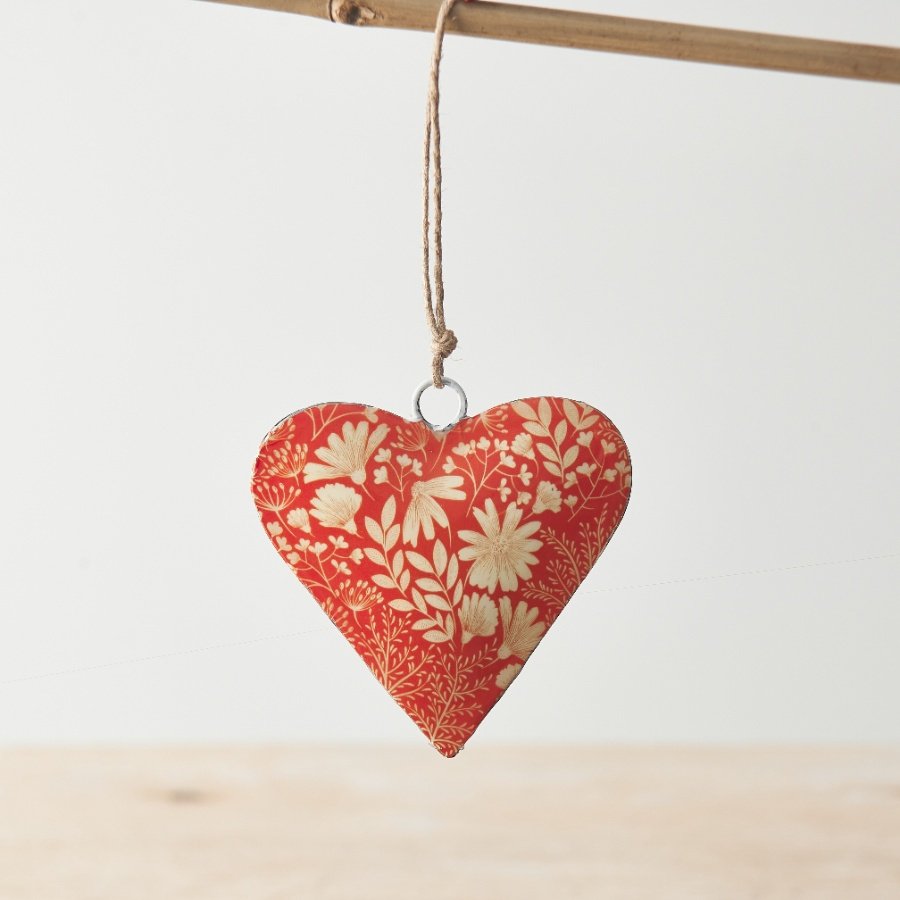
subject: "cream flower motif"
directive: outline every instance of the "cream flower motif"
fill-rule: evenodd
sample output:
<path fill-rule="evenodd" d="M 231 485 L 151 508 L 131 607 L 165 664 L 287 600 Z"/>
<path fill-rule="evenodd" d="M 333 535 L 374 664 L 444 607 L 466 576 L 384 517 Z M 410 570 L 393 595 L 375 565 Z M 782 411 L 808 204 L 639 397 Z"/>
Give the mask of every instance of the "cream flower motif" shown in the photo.
<path fill-rule="evenodd" d="M 292 446 L 289 441 L 273 446 L 274 442 L 269 441 L 266 446 L 266 451 L 268 455 L 268 464 L 265 472 L 270 476 L 286 478 L 294 478 L 303 471 L 307 457 L 307 445 L 297 443 Z"/>
<path fill-rule="evenodd" d="M 487 430 L 491 432 L 495 431 L 506 431 L 506 410 L 500 407 L 495 407 L 480 414 L 478 417 Z"/>
<path fill-rule="evenodd" d="M 465 500 L 465 493 L 457 488 L 463 483 L 463 477 L 456 475 L 447 475 L 413 483 L 411 489 L 411 500 L 405 515 L 403 525 L 403 541 L 416 547 L 420 528 L 429 541 L 435 537 L 434 522 L 445 528 L 449 525 L 448 517 L 437 500 Z"/>
<path fill-rule="evenodd" d="M 417 424 L 396 426 L 394 433 L 395 440 L 392 442 L 392 446 L 397 449 L 412 453 L 418 453 L 425 449 L 429 442 L 430 430 Z"/>
<path fill-rule="evenodd" d="M 406 454 L 401 454 L 396 457 L 396 461 L 401 468 L 410 468 L 414 475 L 421 476 L 422 472 L 422 464 L 420 460 L 415 460 Z"/>
<path fill-rule="evenodd" d="M 498 658 L 503 659 L 514 656 L 524 660 L 533 652 L 545 629 L 545 623 L 536 620 L 539 613 L 537 606 L 529 609 L 525 601 L 519 601 L 514 612 L 509 597 L 503 596 L 499 600 L 500 612 L 504 635 L 504 639 L 498 651 Z"/>
<path fill-rule="evenodd" d="M 523 432 L 518 435 L 513 439 L 511 447 L 512 451 L 518 455 L 531 459 L 535 459 L 535 453 L 533 447 L 533 439 L 531 435 Z"/>
<path fill-rule="evenodd" d="M 536 496 L 533 510 L 534 514 L 539 514 L 547 510 L 554 512 L 559 512 L 561 505 L 561 493 L 558 487 L 552 483 L 547 481 L 543 481 L 538 484 L 536 491 Z"/>
<path fill-rule="evenodd" d="M 466 644 L 475 636 L 488 637 L 495 632 L 498 622 L 498 612 L 495 602 L 487 595 L 474 594 L 464 595 L 460 610 L 460 622 L 462 626 L 462 643 Z"/>
<path fill-rule="evenodd" d="M 470 545 L 459 550 L 459 560 L 473 561 L 469 575 L 469 581 L 473 586 L 485 588 L 492 594 L 499 584 L 503 590 L 517 590 L 520 578 L 527 581 L 532 576 L 529 566 L 538 562 L 533 553 L 542 546 L 542 542 L 532 537 L 541 525 L 537 520 L 518 527 L 524 512 L 512 502 L 507 506 L 502 524 L 493 501 L 487 498 L 484 511 L 474 508 L 473 512 L 484 533 L 465 530 L 459 532 L 459 538 Z"/>
<path fill-rule="evenodd" d="M 515 679 L 518 675 L 522 668 L 522 664 L 509 664 L 500 671 L 496 678 L 495 683 L 498 688 L 505 691 Z"/>
<path fill-rule="evenodd" d="M 382 424 L 378 425 L 369 435 L 369 422 L 365 421 L 354 427 L 349 421 L 344 423 L 341 436 L 333 432 L 327 439 L 328 446 L 317 449 L 314 454 L 323 462 L 319 463 L 307 463 L 303 470 L 305 482 L 348 477 L 356 484 L 362 484 L 366 479 L 365 467 L 368 460 L 387 435 L 389 426 Z"/>
<path fill-rule="evenodd" d="M 308 511 L 302 508 L 295 508 L 288 512 L 286 518 L 287 524 L 291 527 L 309 533 L 311 529 Z"/>
<path fill-rule="evenodd" d="M 374 605 L 384 601 L 384 597 L 380 591 L 363 580 L 359 580 L 354 584 L 347 580 L 342 582 L 335 593 L 338 599 L 346 606 L 354 612 L 360 612 L 368 609 Z"/>
<path fill-rule="evenodd" d="M 278 513 L 292 504 L 300 491 L 294 486 L 277 482 L 273 483 L 261 482 L 254 477 L 253 482 L 253 490 L 255 495 L 256 503 L 259 508 Z"/>
<path fill-rule="evenodd" d="M 342 484 L 334 483 L 320 487 L 311 503 L 312 507 L 311 515 L 316 518 L 326 527 L 341 528 L 352 534 L 357 534 L 357 527 L 354 518 L 362 502 L 362 496 L 353 489 Z"/>
<path fill-rule="evenodd" d="M 295 428 L 294 418 L 291 416 L 282 420 L 273 427 L 266 438 L 266 443 L 271 442 L 277 442 L 290 439 L 294 436 Z"/>

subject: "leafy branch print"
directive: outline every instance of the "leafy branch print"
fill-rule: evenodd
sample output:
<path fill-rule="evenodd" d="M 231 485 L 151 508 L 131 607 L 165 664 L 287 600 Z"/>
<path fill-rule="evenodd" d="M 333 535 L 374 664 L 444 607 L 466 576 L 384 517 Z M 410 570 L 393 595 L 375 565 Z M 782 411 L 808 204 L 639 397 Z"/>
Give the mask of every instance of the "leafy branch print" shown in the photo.
<path fill-rule="evenodd" d="M 434 543 L 432 560 L 415 551 L 407 550 L 406 556 L 410 564 L 420 573 L 412 590 L 412 602 L 402 600 L 393 602 L 394 608 L 404 612 L 418 612 L 418 616 L 411 627 L 423 632 L 423 639 L 432 643 L 442 643 L 452 640 L 457 631 L 454 608 L 459 606 L 464 584 L 458 579 L 459 569 L 458 557 L 454 554 L 449 556 L 442 541 L 438 540 Z"/>

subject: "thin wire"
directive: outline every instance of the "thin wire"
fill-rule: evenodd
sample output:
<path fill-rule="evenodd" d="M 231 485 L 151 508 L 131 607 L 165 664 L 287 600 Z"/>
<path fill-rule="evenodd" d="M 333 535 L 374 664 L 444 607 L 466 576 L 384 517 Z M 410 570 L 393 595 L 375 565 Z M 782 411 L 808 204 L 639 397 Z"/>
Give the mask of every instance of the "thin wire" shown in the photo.
<path fill-rule="evenodd" d="M 120 666 L 190 655 L 196 653 L 239 647 L 253 644 L 302 636 L 327 631 L 333 626 L 324 623 L 320 627 L 298 631 L 206 646 L 185 650 L 175 651 L 147 656 L 19 677 L 0 681 L 0 686 L 82 673 Z M 760 569 L 678 579 L 649 583 L 590 589 L 581 589 L 579 593 L 600 593 L 639 590 L 685 583 L 692 583 L 739 577 L 759 576 L 820 567 L 880 561 L 900 557 L 900 552 L 887 554 L 838 560 L 833 560 L 766 569 Z"/>
<path fill-rule="evenodd" d="M 425 130 L 423 170 L 423 279 L 426 319 L 432 335 L 432 384 L 440 390 L 444 385 L 444 360 L 452 354 L 458 344 L 454 331 L 446 328 L 444 310 L 442 227 L 442 186 L 441 141 L 439 114 L 439 78 L 443 39 L 448 15 L 457 0 L 443 0 L 437 15 L 431 64 Z M 434 289 L 431 280 L 432 257 L 431 235 L 432 171 L 433 176 L 434 238 L 433 252 Z"/>

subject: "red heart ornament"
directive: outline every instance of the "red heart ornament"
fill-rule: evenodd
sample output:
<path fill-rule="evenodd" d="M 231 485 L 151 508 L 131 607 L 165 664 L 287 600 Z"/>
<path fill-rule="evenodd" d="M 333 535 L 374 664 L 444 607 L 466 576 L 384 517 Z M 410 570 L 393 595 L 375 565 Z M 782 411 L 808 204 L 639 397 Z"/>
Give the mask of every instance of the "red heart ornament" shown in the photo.
<path fill-rule="evenodd" d="M 507 688 L 592 567 L 622 519 L 631 490 L 631 463 L 623 437 L 606 415 L 583 403 L 545 396 L 504 404 L 442 430 L 359 404 L 327 403 L 301 410 L 280 422 L 264 440 L 256 461 L 252 490 L 261 521 L 278 552 L 379 680 L 442 755 L 454 757 Z"/>

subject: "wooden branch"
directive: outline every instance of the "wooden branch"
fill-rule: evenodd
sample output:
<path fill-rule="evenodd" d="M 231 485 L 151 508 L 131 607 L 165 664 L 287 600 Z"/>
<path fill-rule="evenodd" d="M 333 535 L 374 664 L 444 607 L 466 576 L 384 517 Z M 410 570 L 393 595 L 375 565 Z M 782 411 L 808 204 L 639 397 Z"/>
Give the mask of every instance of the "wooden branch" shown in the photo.
<path fill-rule="evenodd" d="M 654 57 L 874 81 L 900 83 L 900 48 L 837 42 L 645 20 L 475 0 L 471 3 L 458 3 L 450 17 L 447 32 L 514 41 Z M 439 0 L 212 0 L 220 3 L 308 15 L 345 24 L 433 31 Z"/>

